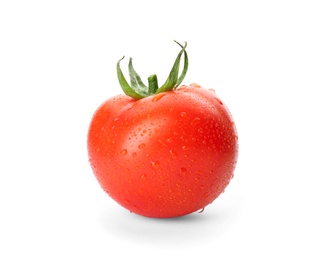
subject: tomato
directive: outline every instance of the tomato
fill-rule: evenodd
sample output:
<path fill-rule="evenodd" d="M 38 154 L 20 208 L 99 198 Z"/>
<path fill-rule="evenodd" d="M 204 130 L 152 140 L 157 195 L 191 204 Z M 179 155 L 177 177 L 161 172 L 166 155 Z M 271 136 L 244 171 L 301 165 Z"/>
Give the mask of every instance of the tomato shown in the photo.
<path fill-rule="evenodd" d="M 97 179 L 103 190 L 113 199 L 122 206 L 132 212 L 146 217 L 167 218 L 182 216 L 201 210 L 216 199 L 223 192 L 233 176 L 237 160 L 238 150 L 238 141 L 236 127 L 228 109 L 212 90 L 203 88 L 195 83 L 188 86 L 184 85 L 165 91 L 157 91 L 144 97 L 122 95 L 118 95 L 107 100 L 95 111 L 89 127 L 88 136 L 88 151 L 90 163 Z M 180 54 L 186 54 L 184 46 Z M 119 73 L 120 83 L 124 80 Z M 120 71 L 118 62 L 118 73 Z"/>

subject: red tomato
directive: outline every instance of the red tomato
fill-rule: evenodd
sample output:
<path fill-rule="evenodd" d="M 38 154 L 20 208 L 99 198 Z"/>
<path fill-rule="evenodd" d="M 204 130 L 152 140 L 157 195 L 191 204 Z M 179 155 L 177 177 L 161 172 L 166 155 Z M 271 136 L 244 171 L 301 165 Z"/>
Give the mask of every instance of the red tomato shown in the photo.
<path fill-rule="evenodd" d="M 188 86 L 183 86 L 164 92 L 137 99 L 124 95 L 118 95 L 107 100 L 98 108 L 93 117 L 88 131 L 88 150 L 90 162 L 94 173 L 103 190 L 120 205 L 134 213 L 148 217 L 163 218 L 182 216 L 202 209 L 215 200 L 224 190 L 232 178 L 236 164 L 238 151 L 237 133 L 231 114 L 214 92 L 203 88 L 195 83 Z"/>

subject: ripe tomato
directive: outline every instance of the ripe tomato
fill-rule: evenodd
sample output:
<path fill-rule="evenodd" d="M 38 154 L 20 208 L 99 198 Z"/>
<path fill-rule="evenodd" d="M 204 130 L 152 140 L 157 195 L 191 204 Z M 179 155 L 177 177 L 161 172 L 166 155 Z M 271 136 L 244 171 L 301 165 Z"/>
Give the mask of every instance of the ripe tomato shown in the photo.
<path fill-rule="evenodd" d="M 88 154 L 93 171 L 99 183 L 106 193 L 123 207 L 137 214 L 149 217 L 164 218 L 182 216 L 199 210 L 211 203 L 222 193 L 232 178 L 237 159 L 238 149 L 237 132 L 231 115 L 226 107 L 212 90 L 205 89 L 196 84 L 175 88 L 175 83 L 172 89 L 161 91 L 155 87 L 155 93 L 144 97 L 120 95 L 108 99 L 98 108 L 93 116 L 88 133 Z M 121 84 L 124 90 L 124 84 L 118 63 L 117 67 Z M 188 63 L 184 45 L 180 53 L 185 55 L 185 64 Z M 188 69 L 186 64 L 183 73 Z M 135 88 L 136 93 L 141 93 Z"/>

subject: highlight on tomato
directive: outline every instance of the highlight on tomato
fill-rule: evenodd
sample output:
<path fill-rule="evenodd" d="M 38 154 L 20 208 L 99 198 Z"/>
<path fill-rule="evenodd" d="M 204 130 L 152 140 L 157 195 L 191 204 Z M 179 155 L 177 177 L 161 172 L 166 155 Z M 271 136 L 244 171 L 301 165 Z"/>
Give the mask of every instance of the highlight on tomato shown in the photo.
<path fill-rule="evenodd" d="M 147 78 L 149 84 L 145 85 L 134 68 L 130 57 L 128 65 L 130 84 L 126 79 L 121 69 L 120 64 L 124 57 L 118 61 L 116 66 L 119 83 L 125 94 L 111 97 L 102 103 L 94 113 L 89 126 L 87 142 L 88 153 L 90 164 L 98 182 L 104 191 L 121 206 L 138 215 L 155 218 L 169 218 L 182 216 L 202 210 L 216 199 L 223 193 L 233 176 L 237 161 L 238 153 L 238 137 L 235 124 L 229 110 L 213 90 L 204 88 L 194 83 L 188 86 L 181 84 L 186 75 L 188 68 L 188 56 L 186 51 L 187 43 L 183 45 L 176 42 L 181 47 L 167 79 L 160 87 L 155 73 Z M 180 64 L 183 56 L 183 67 L 180 74 Z"/>

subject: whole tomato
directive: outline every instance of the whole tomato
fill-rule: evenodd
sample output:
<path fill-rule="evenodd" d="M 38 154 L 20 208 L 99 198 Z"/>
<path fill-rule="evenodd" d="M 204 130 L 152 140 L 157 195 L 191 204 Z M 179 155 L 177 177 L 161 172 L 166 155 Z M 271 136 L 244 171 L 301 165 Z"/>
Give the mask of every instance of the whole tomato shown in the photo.
<path fill-rule="evenodd" d="M 231 180 L 236 165 L 238 152 L 238 138 L 234 122 L 227 108 L 212 90 L 205 89 L 196 84 L 178 87 L 185 76 L 188 66 L 188 57 L 185 50 L 187 43 L 183 46 L 178 43 L 182 48 L 177 58 L 165 84 L 159 88 L 155 74 L 149 77 L 149 85 L 145 86 L 133 68 L 131 57 L 129 64 L 131 87 L 127 82 L 120 68 L 120 60 L 117 64 L 117 72 L 121 87 L 127 95 L 119 95 L 106 100 L 96 111 L 91 121 L 88 133 L 88 151 L 90 163 L 97 180 L 105 192 L 118 203 L 129 211 L 146 217 L 165 218 L 181 216 L 203 209 L 221 194 Z M 184 54 L 184 66 L 179 78 L 179 70 L 180 58 Z"/>

